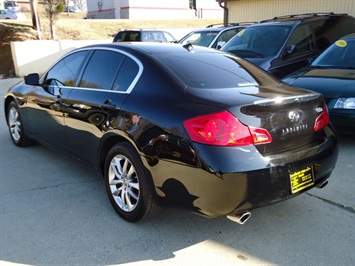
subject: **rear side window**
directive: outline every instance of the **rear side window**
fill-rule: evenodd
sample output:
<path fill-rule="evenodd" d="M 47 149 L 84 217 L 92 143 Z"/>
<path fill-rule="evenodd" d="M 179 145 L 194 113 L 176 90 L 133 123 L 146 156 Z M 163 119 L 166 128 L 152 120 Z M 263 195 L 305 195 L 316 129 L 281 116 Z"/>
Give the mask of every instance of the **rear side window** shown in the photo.
<path fill-rule="evenodd" d="M 114 80 L 121 65 L 125 56 L 122 54 L 112 51 L 101 50 L 97 50 L 91 57 L 85 70 L 82 78 L 80 82 L 79 87 L 98 89 L 111 90 Z"/>
<path fill-rule="evenodd" d="M 134 80 L 138 74 L 139 70 L 139 66 L 138 65 L 134 60 L 129 57 L 125 56 L 123 63 L 120 68 L 117 76 L 114 83 L 113 89 L 117 91 L 127 91 Z"/>
<path fill-rule="evenodd" d="M 85 60 L 88 53 L 88 51 L 81 51 L 69 55 L 64 58 L 57 63 L 47 74 L 46 76 L 46 80 L 55 79 L 66 86 L 74 86 L 80 70 L 84 61 Z"/>
<path fill-rule="evenodd" d="M 307 52 L 312 51 L 315 49 L 315 44 L 313 40 L 313 36 L 311 31 L 309 27 L 306 25 L 302 25 L 298 27 L 297 27 L 291 35 L 289 41 L 288 39 L 287 48 L 291 45 L 295 45 L 295 49 L 293 54 L 299 54 Z"/>

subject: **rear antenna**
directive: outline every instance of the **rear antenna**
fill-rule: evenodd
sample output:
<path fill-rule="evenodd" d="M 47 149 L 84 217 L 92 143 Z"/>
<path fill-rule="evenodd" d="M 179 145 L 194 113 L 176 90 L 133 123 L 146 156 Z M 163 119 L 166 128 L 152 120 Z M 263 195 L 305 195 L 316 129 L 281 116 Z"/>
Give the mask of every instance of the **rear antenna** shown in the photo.
<path fill-rule="evenodd" d="M 193 45 L 190 43 L 183 45 L 183 49 L 184 47 L 188 52 L 189 50 L 189 52 L 193 50 Z"/>

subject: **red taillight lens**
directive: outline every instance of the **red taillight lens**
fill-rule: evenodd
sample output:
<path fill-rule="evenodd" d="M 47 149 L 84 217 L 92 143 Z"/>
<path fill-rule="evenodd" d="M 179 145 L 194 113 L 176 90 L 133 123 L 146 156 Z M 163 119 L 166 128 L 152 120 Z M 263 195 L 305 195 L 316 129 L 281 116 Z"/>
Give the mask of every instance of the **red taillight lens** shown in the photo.
<path fill-rule="evenodd" d="M 271 137 L 268 131 L 264 129 L 245 126 L 236 118 L 230 113 L 226 111 L 218 113 L 211 114 L 190 119 L 184 122 L 184 127 L 192 141 L 205 144 L 220 146 L 240 146 L 265 143 L 271 142 Z"/>
<path fill-rule="evenodd" d="M 317 117 L 314 126 L 314 130 L 317 131 L 323 128 L 329 124 L 330 118 L 329 120 L 329 115 L 328 110 L 326 104 L 324 104 L 322 113 Z"/>

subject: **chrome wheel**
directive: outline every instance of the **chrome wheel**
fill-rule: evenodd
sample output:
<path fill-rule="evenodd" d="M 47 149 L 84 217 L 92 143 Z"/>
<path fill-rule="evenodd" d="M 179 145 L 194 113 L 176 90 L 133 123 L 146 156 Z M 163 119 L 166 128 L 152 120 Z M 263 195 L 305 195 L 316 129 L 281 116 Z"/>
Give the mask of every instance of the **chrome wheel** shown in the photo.
<path fill-rule="evenodd" d="M 108 175 L 108 180 L 111 193 L 115 202 L 120 209 L 126 212 L 132 212 L 136 207 L 139 201 L 140 193 L 140 189 L 138 175 L 133 165 L 129 159 L 123 155 L 117 155 L 112 158 Z"/>
<path fill-rule="evenodd" d="M 13 106 L 9 109 L 8 119 L 9 127 L 11 136 L 14 141 L 17 142 L 20 140 L 22 132 L 22 127 L 20 117 L 17 109 Z"/>
<path fill-rule="evenodd" d="M 104 170 L 104 174 L 106 189 L 111 203 L 116 212 L 124 219 L 130 222 L 138 222 L 153 216 L 160 212 L 161 208 L 156 203 L 154 199 L 154 186 L 151 175 L 147 168 L 144 165 L 138 153 L 133 146 L 126 142 L 121 142 L 113 146 L 108 153 L 105 160 Z"/>
<path fill-rule="evenodd" d="M 9 130 L 10 136 L 12 140 L 13 143 L 18 146 L 21 147 L 32 145 L 35 142 L 27 136 L 24 127 L 21 117 L 21 114 L 19 110 L 18 106 L 15 101 L 11 101 L 13 102 L 10 102 L 7 108 L 7 123 Z"/>

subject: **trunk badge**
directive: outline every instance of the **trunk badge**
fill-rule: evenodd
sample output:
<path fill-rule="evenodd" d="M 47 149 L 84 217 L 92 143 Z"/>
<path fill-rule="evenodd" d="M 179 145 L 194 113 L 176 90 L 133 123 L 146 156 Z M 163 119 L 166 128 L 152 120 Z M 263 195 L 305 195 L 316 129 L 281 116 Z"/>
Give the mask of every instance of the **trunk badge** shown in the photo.
<path fill-rule="evenodd" d="M 288 113 L 288 117 L 290 121 L 290 122 L 294 123 L 292 122 L 298 122 L 300 119 L 300 115 L 299 113 L 295 111 L 292 111 Z"/>

